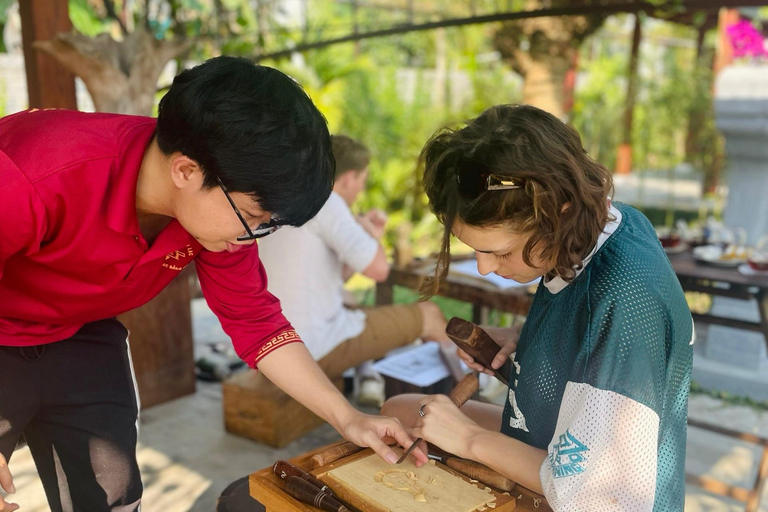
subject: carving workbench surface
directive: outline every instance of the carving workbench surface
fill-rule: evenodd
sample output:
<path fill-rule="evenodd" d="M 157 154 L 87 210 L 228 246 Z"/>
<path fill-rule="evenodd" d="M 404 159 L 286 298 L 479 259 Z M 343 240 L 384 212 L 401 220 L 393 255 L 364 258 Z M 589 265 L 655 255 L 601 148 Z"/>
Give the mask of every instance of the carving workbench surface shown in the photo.
<path fill-rule="evenodd" d="M 329 471 L 328 477 L 372 501 L 393 512 L 469 512 L 477 510 L 492 510 L 496 505 L 496 497 L 481 484 L 473 484 L 462 479 L 435 465 L 433 461 L 417 469 L 411 458 L 396 466 L 389 465 L 376 455 L 372 454 L 364 458 Z"/>

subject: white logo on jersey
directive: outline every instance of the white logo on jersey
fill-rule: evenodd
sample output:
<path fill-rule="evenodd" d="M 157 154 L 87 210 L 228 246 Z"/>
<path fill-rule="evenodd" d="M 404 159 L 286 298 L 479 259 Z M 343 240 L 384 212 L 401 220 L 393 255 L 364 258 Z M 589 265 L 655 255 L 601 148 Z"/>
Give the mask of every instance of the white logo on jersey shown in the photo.
<path fill-rule="evenodd" d="M 529 432 L 526 423 L 525 417 L 519 408 L 516 401 L 515 391 L 511 388 L 509 390 L 509 402 L 513 410 L 514 417 L 510 417 L 510 427 L 521 429 L 526 432 Z M 513 363 L 515 370 L 514 390 L 516 390 L 518 383 L 517 377 L 520 373 L 520 366 L 518 362 L 513 359 Z"/>

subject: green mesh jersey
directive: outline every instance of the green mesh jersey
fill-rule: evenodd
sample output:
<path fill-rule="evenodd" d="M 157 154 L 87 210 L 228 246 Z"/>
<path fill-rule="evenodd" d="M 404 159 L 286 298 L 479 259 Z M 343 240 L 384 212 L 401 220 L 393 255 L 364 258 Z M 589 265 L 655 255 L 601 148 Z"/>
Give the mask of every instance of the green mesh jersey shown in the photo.
<path fill-rule="evenodd" d="M 549 452 L 540 473 L 546 497 L 555 511 L 682 511 L 684 502 L 684 467 L 688 395 L 692 364 L 693 322 L 679 282 L 648 220 L 638 210 L 616 203 L 610 208 L 617 220 L 608 224 L 613 234 L 604 234 L 583 270 L 571 283 L 554 280 L 539 286 L 521 335 L 510 379 L 509 399 L 503 412 L 502 433 Z"/>

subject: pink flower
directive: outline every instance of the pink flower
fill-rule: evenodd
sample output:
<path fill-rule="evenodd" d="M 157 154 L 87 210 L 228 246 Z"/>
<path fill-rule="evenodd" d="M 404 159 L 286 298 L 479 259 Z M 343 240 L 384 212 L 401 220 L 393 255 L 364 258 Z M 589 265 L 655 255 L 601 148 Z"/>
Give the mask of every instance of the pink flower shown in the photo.
<path fill-rule="evenodd" d="M 734 57 L 738 58 L 745 57 L 768 57 L 768 51 L 765 46 L 765 42 L 762 34 L 747 20 L 742 20 L 737 23 L 727 28 L 726 32 L 733 48 Z"/>

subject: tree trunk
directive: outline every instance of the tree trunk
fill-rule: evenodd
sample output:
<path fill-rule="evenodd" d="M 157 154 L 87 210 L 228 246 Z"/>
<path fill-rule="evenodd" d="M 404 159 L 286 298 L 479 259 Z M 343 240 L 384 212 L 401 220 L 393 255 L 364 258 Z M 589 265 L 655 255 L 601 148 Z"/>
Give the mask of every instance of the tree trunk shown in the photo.
<path fill-rule="evenodd" d="M 568 117 L 570 105 L 564 93 L 567 74 L 575 61 L 581 42 L 602 24 L 604 16 L 597 14 L 590 16 L 569 16 L 533 18 L 504 23 L 494 36 L 494 45 L 511 68 L 523 77 L 523 102 L 543 109 L 562 119 Z M 553 1 L 531 0 L 526 5 L 527 10 L 562 7 L 569 2 L 565 0 Z"/>
<path fill-rule="evenodd" d="M 522 90 L 523 97 L 522 102 L 542 109 L 562 119 L 565 117 L 563 87 L 567 71 L 558 66 L 553 66 L 550 62 L 532 61 L 526 68 Z"/>
<path fill-rule="evenodd" d="M 90 38 L 77 33 L 62 33 L 50 40 L 35 42 L 34 47 L 53 56 L 66 68 L 84 81 L 92 97 L 97 111 L 150 116 L 152 111 L 159 76 L 167 62 L 185 52 L 193 43 L 188 40 L 158 41 L 141 26 L 119 43 L 106 33 Z"/>

